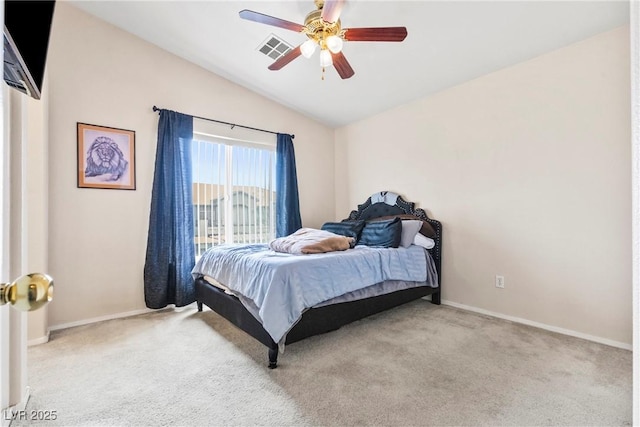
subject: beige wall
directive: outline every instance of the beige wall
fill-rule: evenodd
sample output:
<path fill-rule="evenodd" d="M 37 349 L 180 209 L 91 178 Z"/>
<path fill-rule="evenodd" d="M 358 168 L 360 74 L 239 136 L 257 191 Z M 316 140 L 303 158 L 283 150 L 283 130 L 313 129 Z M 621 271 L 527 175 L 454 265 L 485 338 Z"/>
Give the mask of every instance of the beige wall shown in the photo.
<path fill-rule="evenodd" d="M 397 191 L 444 223 L 443 298 L 448 301 L 627 344 L 631 343 L 632 330 L 631 279 L 630 99 L 629 27 L 608 32 L 381 114 L 336 130 L 336 218 L 378 190 Z M 505 289 L 495 289 L 494 275 L 505 275 Z"/>
<path fill-rule="evenodd" d="M 27 172 L 24 176 L 25 184 L 25 193 L 24 198 L 26 207 L 25 224 L 22 231 L 26 245 L 25 251 L 26 259 L 26 266 L 23 273 L 49 273 L 47 248 L 48 244 L 48 152 L 47 95 L 46 86 L 43 86 L 42 97 L 38 100 L 32 98 L 15 91 L 21 99 L 22 104 L 23 126 L 22 134 L 26 145 L 25 150 L 25 157 L 28 161 Z M 39 309 L 28 313 L 28 339 L 31 344 L 42 343 L 48 341 L 48 304 Z"/>
<path fill-rule="evenodd" d="M 68 4 L 60 1 L 56 8 L 48 56 L 50 169 L 49 192 L 49 270 L 56 283 L 56 294 L 49 308 L 50 324 L 54 326 L 144 309 L 143 272 L 156 142 L 157 113 L 152 112 L 153 105 L 186 113 L 294 134 L 303 225 L 317 227 L 334 214 L 333 151 L 334 134 L 333 130 L 174 56 L 90 16 Z M 137 189 L 133 191 L 88 189 L 77 189 L 76 167 L 76 122 L 82 122 L 136 131 L 136 167 Z"/>
<path fill-rule="evenodd" d="M 329 218 L 339 219 L 376 190 L 398 191 L 443 222 L 445 233 L 443 269 L 444 300 L 624 343 L 631 343 L 631 320 L 629 66 L 628 28 L 621 28 L 481 78 L 349 126 L 335 131 L 161 50 L 63 3 L 57 6 L 48 60 L 49 110 L 49 270 L 56 282 L 56 295 L 49 307 L 50 326 L 54 326 L 144 309 L 142 277 L 156 141 L 157 114 L 150 111 L 153 105 L 192 114 L 295 134 L 303 225 L 317 227 Z M 136 130 L 137 191 L 81 189 L 76 188 L 76 121 Z M 494 275 L 505 275 L 505 290 L 494 288 Z"/>

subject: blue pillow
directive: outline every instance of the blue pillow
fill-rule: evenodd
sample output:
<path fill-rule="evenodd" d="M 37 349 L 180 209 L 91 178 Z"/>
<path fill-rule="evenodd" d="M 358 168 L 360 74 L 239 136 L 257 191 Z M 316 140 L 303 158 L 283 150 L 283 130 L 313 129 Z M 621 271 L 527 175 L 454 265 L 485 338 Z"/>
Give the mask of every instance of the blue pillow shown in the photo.
<path fill-rule="evenodd" d="M 322 225 L 321 229 L 325 231 L 331 232 L 348 237 L 353 237 L 355 240 L 356 245 L 360 237 L 361 232 L 366 222 L 362 220 L 358 220 L 356 221 L 328 222 Z"/>
<path fill-rule="evenodd" d="M 401 218 L 398 217 L 388 220 L 367 222 L 362 230 L 358 244 L 375 247 L 398 248 L 401 242 L 402 228 L 402 223 Z"/>

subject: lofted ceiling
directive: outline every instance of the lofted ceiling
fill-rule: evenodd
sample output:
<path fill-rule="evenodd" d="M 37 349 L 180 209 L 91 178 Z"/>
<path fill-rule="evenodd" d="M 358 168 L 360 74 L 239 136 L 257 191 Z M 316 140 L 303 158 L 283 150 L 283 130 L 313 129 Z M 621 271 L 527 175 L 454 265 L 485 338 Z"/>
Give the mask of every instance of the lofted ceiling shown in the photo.
<path fill-rule="evenodd" d="M 343 52 L 356 74 L 343 81 L 331 66 L 322 81 L 318 52 L 308 59 L 301 56 L 278 71 L 267 70 L 273 60 L 259 51 L 260 47 L 273 33 L 294 47 L 307 40 L 305 35 L 292 31 L 241 19 L 238 11 L 248 9 L 303 25 L 305 16 L 315 8 L 313 0 L 263 1 L 115 1 L 76 0 L 68 2 L 80 9 L 185 59 L 331 127 L 339 127 L 439 91 L 629 23 L 629 2 L 625 0 L 588 1 L 584 0 L 559 1 L 553 0 L 396 1 L 348 0 L 340 16 L 343 28 L 402 26 L 407 27 L 408 35 L 403 42 L 344 42 Z"/>

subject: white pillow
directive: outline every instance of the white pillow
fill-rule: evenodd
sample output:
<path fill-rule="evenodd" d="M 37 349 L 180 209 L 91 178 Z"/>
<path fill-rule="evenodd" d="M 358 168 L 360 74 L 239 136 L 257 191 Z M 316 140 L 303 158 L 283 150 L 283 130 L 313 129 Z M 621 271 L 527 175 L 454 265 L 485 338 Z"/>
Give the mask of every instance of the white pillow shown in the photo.
<path fill-rule="evenodd" d="M 415 237 L 420 229 L 422 225 L 422 221 L 416 220 L 402 220 L 402 224 L 401 239 L 400 246 L 405 247 L 409 247 L 413 242 Z"/>
<path fill-rule="evenodd" d="M 426 249 L 431 249 L 435 246 L 435 242 L 434 240 L 423 235 L 419 233 L 414 236 L 413 244 L 421 246 L 425 248 Z"/>

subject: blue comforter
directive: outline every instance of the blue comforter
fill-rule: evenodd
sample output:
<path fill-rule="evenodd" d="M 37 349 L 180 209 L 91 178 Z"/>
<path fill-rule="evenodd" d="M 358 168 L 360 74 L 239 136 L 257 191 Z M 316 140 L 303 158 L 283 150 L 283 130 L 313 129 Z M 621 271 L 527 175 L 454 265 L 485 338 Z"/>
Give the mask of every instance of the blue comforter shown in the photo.
<path fill-rule="evenodd" d="M 267 244 L 227 244 L 208 249 L 197 262 L 192 272 L 193 277 L 209 276 L 241 296 L 242 303 L 252 305 L 252 311 L 276 343 L 281 343 L 289 330 L 300 318 L 305 310 L 323 302 L 350 292 L 388 280 L 424 282 L 429 286 L 437 287 L 437 278 L 432 258 L 424 248 L 414 245 L 407 248 L 400 247 L 396 249 L 359 246 L 349 250 L 309 255 L 291 255 L 270 250 Z"/>

